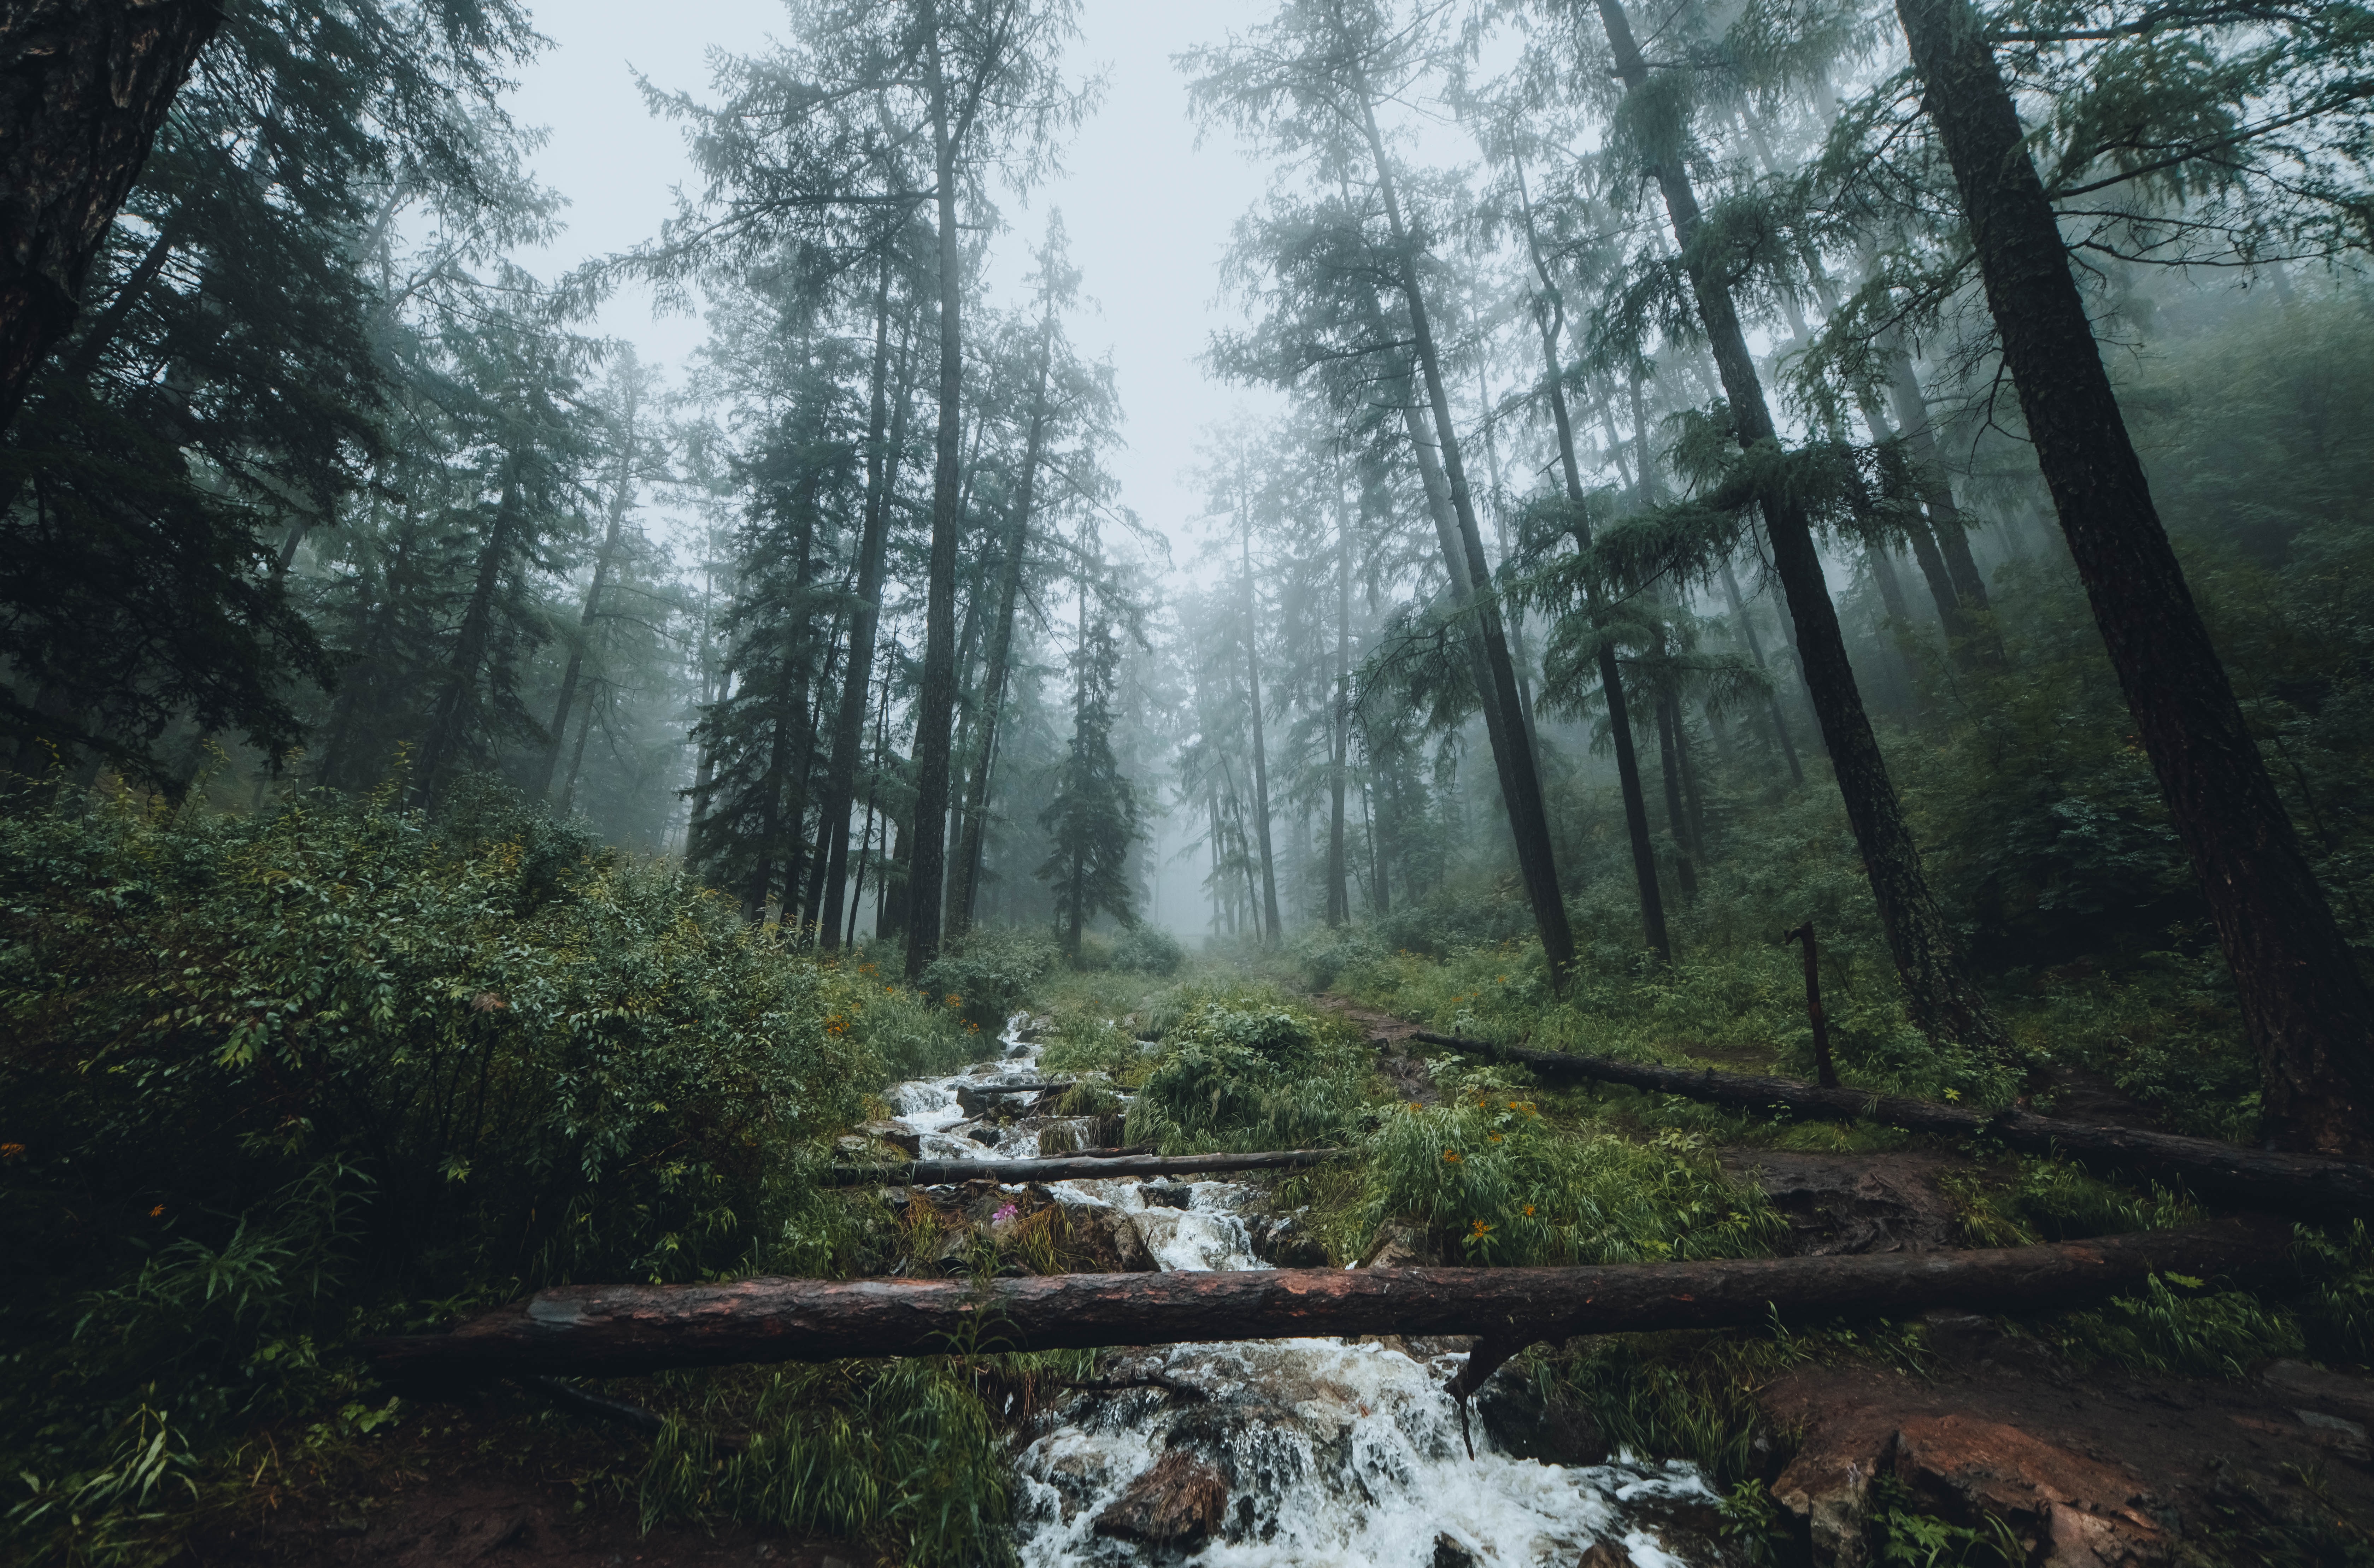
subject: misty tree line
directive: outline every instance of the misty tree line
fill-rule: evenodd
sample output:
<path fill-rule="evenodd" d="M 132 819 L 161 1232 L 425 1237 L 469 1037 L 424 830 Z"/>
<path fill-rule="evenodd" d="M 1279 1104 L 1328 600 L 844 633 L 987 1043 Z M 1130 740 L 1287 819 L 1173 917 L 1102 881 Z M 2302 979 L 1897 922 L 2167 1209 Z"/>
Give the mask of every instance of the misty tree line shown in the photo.
<path fill-rule="evenodd" d="M 1897 7 L 1534 6 L 1500 9 L 1310 0 L 1183 62 L 1203 123 L 1239 134 L 1275 164 L 1271 197 L 1239 225 L 1228 271 L 1255 323 L 1213 346 L 1217 372 L 1289 391 L 1301 417 L 1294 436 L 1251 461 L 1262 482 L 1318 492 L 1273 503 L 1274 569 L 1246 572 L 1238 614 L 1215 620 L 1206 668 L 1244 662 L 1237 774 L 1204 756 L 1215 895 L 1228 902 L 1244 860 L 1242 904 L 1269 939 L 1278 934 L 1269 835 L 1233 830 L 1246 777 L 1257 818 L 1269 809 L 1257 682 L 1265 640 L 1297 779 L 1325 778 L 1325 918 L 1344 918 L 1359 838 L 1371 911 L 1430 882 L 1440 848 L 1399 836 L 1473 807 L 1440 786 L 1478 729 L 1494 769 L 1500 843 L 1555 977 L 1577 951 L 1544 728 L 1593 722 L 1616 773 L 1642 947 L 1670 957 L 1668 898 L 1690 899 L 1709 842 L 1702 750 L 1744 755 L 1776 783 L 1827 757 L 1913 1022 L 1933 1037 L 1998 1053 L 2009 1048 L 1928 876 L 1874 720 L 1874 705 L 1916 720 L 1925 635 L 1947 675 L 1976 685 L 2007 658 L 1980 556 L 1983 519 L 1944 455 L 1948 439 L 1994 468 L 1995 558 L 2042 547 L 2076 574 L 2236 981 L 2275 1136 L 2301 1146 L 2361 1150 L 2374 1073 L 2365 983 L 2169 544 L 2095 336 L 2128 297 L 2150 304 L 2152 268 L 2234 268 L 2288 290 L 2287 270 L 2363 254 L 2368 60 L 2350 9 L 1969 5 L 1908 0 Z M 1881 624 L 1851 649 L 1824 555 L 1870 586 Z M 2004 452 L 2006 427 L 2032 442 L 2026 474 Z M 1253 603 L 1255 580 L 1275 583 L 1281 616 Z M 1459 163 L 1421 155 L 1463 136 Z M 1319 635 L 1334 576 L 1334 637 Z"/>
<path fill-rule="evenodd" d="M 1639 953 L 1675 956 L 1673 913 L 1724 844 L 1724 802 L 1834 787 L 1912 1022 L 1937 1040 L 2008 1048 L 1914 834 L 1885 731 L 1985 726 L 2016 670 L 1999 593 L 2016 557 L 2073 576 L 2235 984 L 2279 1141 L 2364 1154 L 2374 1093 L 2366 984 L 2317 872 L 2342 854 L 2277 715 L 2238 695 L 2170 544 L 2102 352 L 2164 294 L 2157 275 L 2220 270 L 2350 320 L 2345 272 L 2364 250 L 2368 27 L 2362 6 L 2033 3 L 1514 5 L 1285 0 L 1263 26 L 1182 58 L 1196 117 L 1275 163 L 1271 194 L 1237 226 L 1226 272 L 1252 322 L 1211 346 L 1216 374 L 1283 391 L 1291 418 L 1212 437 L 1204 474 L 1216 554 L 1195 595 L 1157 605 L 1149 551 L 1102 466 L 1119 419 L 1111 377 L 1068 341 L 1076 282 L 1051 221 L 1025 309 L 999 311 L 982 287 L 1004 199 L 1028 194 L 1096 102 L 1097 83 L 1067 76 L 1069 0 L 798 1 L 781 46 L 723 64 L 708 97 L 650 95 L 688 133 L 700 180 L 652 243 L 546 287 L 507 259 L 555 222 L 499 102 L 503 74 L 539 47 L 521 11 L 467 1 L 211 6 L 168 0 L 13 12 L 0 402 L 8 416 L 3 641 L 17 776 L 188 784 L 229 743 L 299 778 L 434 803 L 464 769 L 494 768 L 633 841 L 669 843 L 682 779 L 686 857 L 746 909 L 838 946 L 873 888 L 912 975 L 976 918 L 1134 919 L 1158 786 L 1199 847 L 1215 929 L 1279 940 L 1288 910 L 1333 924 L 1421 901 L 1485 842 L 1523 901 L 1554 981 L 1574 962 L 1583 796 L 1612 769 Z M 629 279 L 707 306 L 714 334 L 679 399 L 576 323 Z M 639 525 L 661 493 L 704 516 L 707 547 L 688 579 Z"/>

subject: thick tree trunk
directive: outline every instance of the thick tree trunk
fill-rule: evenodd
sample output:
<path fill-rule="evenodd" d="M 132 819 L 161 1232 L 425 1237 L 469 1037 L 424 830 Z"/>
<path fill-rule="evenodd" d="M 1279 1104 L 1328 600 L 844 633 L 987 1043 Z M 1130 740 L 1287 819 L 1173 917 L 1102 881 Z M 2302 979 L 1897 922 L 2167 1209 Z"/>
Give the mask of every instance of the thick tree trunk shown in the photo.
<path fill-rule="evenodd" d="M 1480 1334 L 1479 1354 L 1496 1363 L 1526 1343 L 1596 1334 L 1817 1322 L 1839 1316 L 1903 1316 L 1941 1305 L 1984 1312 L 2037 1311 L 2074 1305 L 2141 1285 L 2153 1273 L 2237 1279 L 2280 1263 L 2290 1241 L 2281 1227 L 2228 1223 L 2021 1248 L 1538 1269 L 1349 1269 L 1064 1275 L 974 1281 L 758 1279 L 696 1285 L 584 1285 L 556 1288 L 473 1319 L 449 1334 L 374 1338 L 361 1345 L 382 1376 L 429 1382 L 545 1373 L 622 1376 L 688 1366 L 942 1353 L 986 1328 L 1001 1350 L 1070 1349 L 1365 1334 Z"/>
<path fill-rule="evenodd" d="M 1255 592 L 1250 560 L 1251 519 L 1239 497 L 1242 561 L 1242 614 L 1246 643 L 1257 844 L 1260 859 L 1263 942 L 1275 946 L 1283 940 L 1276 884 L 1267 776 Z"/>
<path fill-rule="evenodd" d="M 514 453 L 506 457 L 494 524 L 479 555 L 471 594 L 459 628 L 445 683 L 440 693 L 417 765 L 415 800 L 423 808 L 435 804 L 443 776 L 464 746 L 472 714 L 476 706 L 476 685 L 492 641 L 495 601 L 521 526 L 524 504 L 519 474 L 521 461 Z"/>
<path fill-rule="evenodd" d="M 1485 709 L 1503 798 L 1515 844 L 1518 869 L 1534 911 L 1554 991 L 1562 989 L 1574 958 L 1573 938 L 1556 871 L 1552 842 L 1531 735 L 1523 721 L 1523 709 L 1461 456 L 1417 263 L 1416 247 L 1402 217 L 1398 192 L 1365 78 L 1355 75 L 1366 136 L 1388 223 L 1423 385 L 1470 585 L 1491 701 Z"/>
<path fill-rule="evenodd" d="M 1407 1037 L 1524 1065 L 1545 1084 L 1612 1083 L 1766 1113 L 1777 1110 L 1816 1119 L 1865 1119 L 1914 1131 L 1992 1139 L 2022 1152 L 2062 1154 L 2105 1172 L 2181 1180 L 2198 1191 L 2279 1211 L 2341 1218 L 2374 1217 L 2374 1166 L 2319 1156 L 2246 1149 L 2205 1140 L 2067 1120 L 2016 1109 L 1993 1111 L 1845 1088 L 1832 1090 L 1794 1079 L 1671 1067 L 1498 1045 L 1417 1030 Z"/>
<path fill-rule="evenodd" d="M 43 360 L 71 328 L 88 273 L 194 63 L 220 26 L 218 0 L 21 0 L 0 13 L 0 432 L 11 423 Z"/>
<path fill-rule="evenodd" d="M 1614 644 L 1603 638 L 1595 657 L 1606 705 L 1646 944 L 1663 961 L 1671 962 L 1672 954 L 1654 857 L 1653 842 L 1626 694 Z M 1565 394 L 1562 356 L 1563 305 L 1535 237 L 1529 194 L 1523 211 L 1530 256 L 1544 290 L 1544 308 L 1535 310 L 1545 359 L 1545 379 L 1570 516 L 1569 532 L 1581 553 L 1590 554 L 1592 541 L 1569 404 Z M 1586 584 L 1585 609 L 1594 629 L 1604 624 L 1605 605 L 1596 582 Z M 1521 193 L 1524 174 L 1518 169 Z"/>
<path fill-rule="evenodd" d="M 2374 1153 L 2374 1000 L 2305 858 L 2167 537 L 2095 342 L 2050 201 L 2033 168 L 2016 108 L 1967 0 L 1898 0 L 1898 14 L 1960 192 L 1988 298 L 2035 449 L 2110 657 L 2209 904 L 2238 988 L 2247 1030 L 2260 1059 L 2265 1131 L 2283 1146 L 2367 1159 Z"/>
<path fill-rule="evenodd" d="M 926 574 L 924 656 L 917 702 L 914 749 L 916 804 L 907 843 L 905 975 L 914 980 L 939 952 L 953 727 L 958 685 L 955 595 L 960 516 L 960 408 L 962 380 L 962 254 L 957 211 L 958 181 L 956 112 L 938 45 L 938 22 L 935 10 L 924 27 L 930 55 L 935 159 L 940 345 L 932 529 Z"/>
<path fill-rule="evenodd" d="M 1052 285 L 1041 321 L 1040 347 L 1023 464 L 1001 549 L 997 592 L 981 687 L 973 774 L 964 811 L 964 825 L 947 912 L 948 929 L 959 933 L 970 927 L 982 860 L 986 818 L 1004 699 L 1009 681 L 1013 635 L 1035 500 L 1035 478 L 1043 456 L 1045 434 L 1051 413 L 1047 397 L 1055 322 Z"/>
<path fill-rule="evenodd" d="M 849 822 L 868 705 L 885 579 L 889 514 L 907 425 L 912 361 L 912 311 L 899 357 L 895 389 L 896 415 L 889 415 L 892 390 L 888 344 L 891 260 L 886 254 L 876 292 L 875 352 L 871 374 L 866 447 L 866 490 L 859 553 L 859 571 L 851 625 L 849 666 L 836 719 L 829 770 L 823 799 L 827 864 L 822 908 L 827 916 L 827 950 L 839 946 L 840 916 L 847 895 Z"/>
<path fill-rule="evenodd" d="M 1350 511 L 1339 492 L 1337 499 L 1338 537 L 1335 673 L 1335 688 L 1331 714 L 1330 817 L 1327 872 L 1329 902 L 1327 923 L 1334 928 L 1351 919 L 1346 815 L 1350 711 L 1349 613 L 1352 542 Z"/>
<path fill-rule="evenodd" d="M 594 575 L 582 610 L 579 626 L 566 664 L 546 754 L 534 791 L 537 799 L 547 798 L 582 673 L 585 649 L 600 612 L 602 597 L 613 566 L 631 494 L 636 391 L 629 383 L 621 432 L 622 445 L 604 539 L 597 554 Z M 573 787 L 575 769 L 573 764 L 570 776 Z M 582 757 L 582 738 L 577 754 Z"/>
<path fill-rule="evenodd" d="M 1795 497 L 1779 490 L 1759 497 L 1778 573 L 1788 598 L 1800 661 L 1914 1024 L 1933 1038 L 1962 1042 L 1996 1056 L 2009 1055 L 2010 1042 L 1961 967 L 1944 918 L 1927 886 L 1917 845 L 1906 822 L 1857 689 L 1808 521 Z M 1701 216 L 1688 179 L 1677 163 L 1655 170 L 1743 447 L 1778 439 L 1727 282 L 1697 250 Z M 1598 0 L 1598 7 L 1628 93 L 1646 90 L 1649 73 L 1618 0 Z"/>

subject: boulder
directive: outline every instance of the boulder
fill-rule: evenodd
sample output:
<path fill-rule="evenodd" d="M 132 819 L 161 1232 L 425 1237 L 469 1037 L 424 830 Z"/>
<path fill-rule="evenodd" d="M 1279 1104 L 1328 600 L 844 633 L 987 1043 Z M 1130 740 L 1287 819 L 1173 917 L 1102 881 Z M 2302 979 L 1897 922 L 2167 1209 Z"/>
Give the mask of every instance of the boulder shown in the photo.
<path fill-rule="evenodd" d="M 1100 1536 L 1164 1546 L 1183 1546 L 1205 1540 L 1221 1527 L 1229 1495 L 1226 1479 L 1215 1466 L 1175 1449 L 1166 1454 L 1151 1469 L 1133 1482 L 1117 1500 L 1098 1515 L 1092 1529 Z"/>
<path fill-rule="evenodd" d="M 2171 1561 L 2174 1542 L 2145 1508 L 2151 1502 L 2139 1480 L 2122 1470 L 2038 1438 L 2014 1426 L 1956 1414 L 1908 1416 L 1898 1422 L 1845 1420 L 1815 1431 L 1771 1489 L 1776 1500 L 1807 1525 L 1814 1562 L 1826 1568 L 1863 1568 L 1869 1562 L 1867 1528 L 1871 1482 L 1884 1474 L 1901 1483 L 1919 1511 L 1983 1532 L 1996 1520 L 2009 1527 L 2039 1568 L 2156 1568 Z"/>
<path fill-rule="evenodd" d="M 1409 1221 L 1385 1221 L 1373 1235 L 1369 1248 L 1356 1266 L 1362 1268 L 1381 1268 L 1430 1266 L 1440 1261 L 1430 1235 L 1423 1226 Z"/>
<path fill-rule="evenodd" d="M 1299 1213 L 1275 1216 L 1250 1223 L 1255 1255 L 1277 1268 L 1324 1268 L 1330 1260 L 1323 1244 L 1305 1227 Z"/>
<path fill-rule="evenodd" d="M 894 1147 L 910 1158 L 920 1158 L 921 1134 L 901 1123 L 891 1120 L 872 1120 L 861 1124 L 856 1130 L 858 1134 L 876 1142 Z"/>

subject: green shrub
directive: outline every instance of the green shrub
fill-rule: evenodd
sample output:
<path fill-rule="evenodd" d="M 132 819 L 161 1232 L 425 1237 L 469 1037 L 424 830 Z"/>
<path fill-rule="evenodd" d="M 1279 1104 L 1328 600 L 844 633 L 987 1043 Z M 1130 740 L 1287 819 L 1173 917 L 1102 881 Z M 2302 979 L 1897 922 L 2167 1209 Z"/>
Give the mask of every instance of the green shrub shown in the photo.
<path fill-rule="evenodd" d="M 1731 1182 L 1700 1141 L 1673 1131 L 1642 1144 L 1611 1135 L 1581 1136 L 1549 1126 L 1528 1093 L 1499 1070 L 1451 1073 L 1440 1106 L 1408 1105 L 1387 1116 L 1368 1140 L 1370 1225 L 1399 1218 L 1416 1219 L 1471 1264 L 1580 1264 L 1737 1257 L 1764 1252 L 1784 1226 L 1758 1190 Z"/>
<path fill-rule="evenodd" d="M 1114 938 L 1111 947 L 1111 968 L 1122 973 L 1164 977 L 1175 976 L 1184 960 L 1184 950 L 1167 930 L 1142 922 L 1125 930 Z"/>
<path fill-rule="evenodd" d="M 1292 1148 L 1334 1142 L 1350 1135 L 1369 1066 L 1365 1047 L 1322 1039 L 1315 1019 L 1253 997 L 1204 1002 L 1188 1009 L 1164 1035 L 1162 1054 L 1139 1087 L 1125 1126 L 1129 1142 L 1157 1142 L 1167 1152 Z"/>
<path fill-rule="evenodd" d="M 884 1072 L 853 1027 L 864 989 L 742 921 L 732 904 L 668 872 L 623 860 L 492 788 L 476 787 L 434 821 L 373 802 L 307 795 L 267 818 L 190 818 L 133 806 L 0 819 L 0 1245 L 15 1264 L 0 1282 L 0 1465 L 28 1477 L 29 1503 L 11 1515 L 9 1556 L 102 1558 L 151 1529 L 184 1479 L 252 1422 L 350 1396 L 361 1387 L 340 1346 L 358 1328 L 430 1323 L 466 1305 L 572 1279 L 694 1280 L 803 1251 L 792 1231 L 817 1199 L 798 1176 L 801 1145 L 858 1118 Z"/>
<path fill-rule="evenodd" d="M 924 968 L 917 983 L 925 996 L 940 998 L 984 1034 L 997 1035 L 1032 990 L 1061 962 L 1061 952 L 1048 937 L 1008 928 L 977 926 Z"/>

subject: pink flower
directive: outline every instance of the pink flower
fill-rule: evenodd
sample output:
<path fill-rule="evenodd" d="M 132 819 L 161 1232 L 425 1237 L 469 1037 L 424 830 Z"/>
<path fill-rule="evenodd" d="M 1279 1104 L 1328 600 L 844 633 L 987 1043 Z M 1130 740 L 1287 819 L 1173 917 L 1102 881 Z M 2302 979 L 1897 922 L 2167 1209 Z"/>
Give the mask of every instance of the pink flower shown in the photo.
<path fill-rule="evenodd" d="M 991 1219 L 993 1225 L 1002 1225 L 1016 1218 L 1018 1211 L 1015 1204 L 1009 1203 L 997 1210 Z"/>

